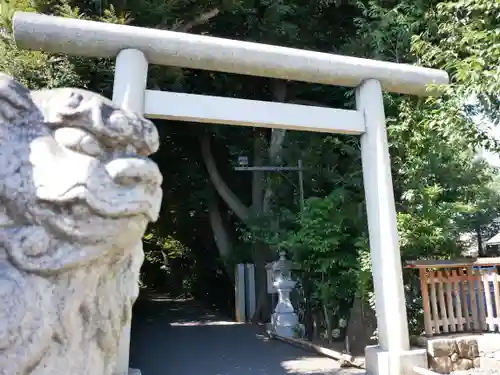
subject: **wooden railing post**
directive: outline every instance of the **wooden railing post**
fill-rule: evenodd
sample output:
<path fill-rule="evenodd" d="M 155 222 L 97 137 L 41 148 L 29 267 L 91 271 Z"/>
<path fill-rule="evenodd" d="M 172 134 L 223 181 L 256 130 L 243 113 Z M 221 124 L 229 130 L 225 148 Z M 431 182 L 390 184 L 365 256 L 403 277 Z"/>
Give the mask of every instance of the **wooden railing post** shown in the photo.
<path fill-rule="evenodd" d="M 478 310 L 478 306 L 476 296 L 476 291 L 474 286 L 475 282 L 475 279 L 472 267 L 467 267 L 467 279 L 469 294 L 470 307 L 471 311 L 472 319 L 472 327 L 475 331 L 479 331 L 481 328 L 479 322 Z"/>
<path fill-rule="evenodd" d="M 420 268 L 419 271 L 420 285 L 422 296 L 423 303 L 424 319 L 425 333 L 428 337 L 433 335 L 433 326 L 432 324 L 431 313 L 429 295 L 428 276 L 427 272 L 425 268 Z"/>
<path fill-rule="evenodd" d="M 492 292 L 490 289 L 490 279 L 493 280 L 493 277 L 490 278 L 490 273 L 486 272 L 488 273 L 482 275 L 482 282 L 484 290 L 485 301 L 486 307 L 486 320 L 485 318 L 486 329 L 490 331 L 495 331 L 494 318 L 494 312 L 492 296 Z M 491 273 L 492 277 L 495 273 Z"/>
<path fill-rule="evenodd" d="M 461 297 L 463 302 L 462 306 L 465 319 L 465 331 L 469 331 L 473 328 L 472 323 L 470 315 L 470 311 L 471 307 L 470 301 L 467 301 L 467 295 L 466 291 L 467 283 L 467 275 L 462 269 L 458 269 L 457 271 L 460 279 L 460 285 Z"/>
<path fill-rule="evenodd" d="M 442 325 L 443 332 L 448 334 L 449 330 L 449 326 L 448 313 L 446 307 L 444 289 L 443 274 L 442 270 L 436 270 L 436 280 L 438 288 L 437 287 L 438 295 L 438 303 Z"/>
<path fill-rule="evenodd" d="M 485 295 L 489 289 L 484 289 L 483 287 L 482 278 L 483 274 L 482 270 L 478 269 L 473 269 L 475 281 L 474 280 L 474 285 L 477 285 L 476 292 L 478 308 L 478 316 L 479 330 L 483 331 L 487 330 L 486 318 L 485 303 L 486 305 L 485 299 Z"/>
<path fill-rule="evenodd" d="M 500 332 L 500 279 L 499 274 L 495 273 L 491 276 L 493 276 L 494 294 L 495 305 L 496 315 L 496 327 L 498 332 Z"/>
<path fill-rule="evenodd" d="M 462 332 L 464 329 L 464 318 L 462 314 L 462 301 L 461 290 L 460 277 L 457 270 L 453 269 L 451 271 L 451 278 L 453 282 L 451 283 L 454 287 L 454 291 L 455 301 L 454 299 L 456 317 L 457 323 L 457 331 Z"/>
<path fill-rule="evenodd" d="M 457 328 L 457 321 L 455 317 L 454 308 L 453 298 L 452 293 L 452 288 L 453 282 L 452 275 L 450 270 L 444 270 L 443 273 L 446 283 L 445 287 L 446 289 L 446 299 L 447 305 L 448 319 L 450 327 L 451 332 L 456 332 Z"/>

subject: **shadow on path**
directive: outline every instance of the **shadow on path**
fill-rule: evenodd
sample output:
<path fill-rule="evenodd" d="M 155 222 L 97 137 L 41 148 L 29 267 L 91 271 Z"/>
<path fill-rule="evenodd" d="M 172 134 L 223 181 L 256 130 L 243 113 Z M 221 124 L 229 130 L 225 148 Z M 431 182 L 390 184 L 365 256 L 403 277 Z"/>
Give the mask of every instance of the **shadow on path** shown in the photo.
<path fill-rule="evenodd" d="M 139 300 L 134 307 L 134 317 L 132 327 L 131 350 L 131 367 L 140 369 L 143 375 L 281 375 L 292 374 L 341 375 L 348 374 L 353 375 L 364 374 L 362 370 L 346 369 L 339 369 L 337 361 L 313 355 L 302 350 L 277 341 L 267 339 L 262 333 L 259 327 L 249 324 L 239 324 L 204 309 L 191 300 L 173 300 L 159 296 Z"/>

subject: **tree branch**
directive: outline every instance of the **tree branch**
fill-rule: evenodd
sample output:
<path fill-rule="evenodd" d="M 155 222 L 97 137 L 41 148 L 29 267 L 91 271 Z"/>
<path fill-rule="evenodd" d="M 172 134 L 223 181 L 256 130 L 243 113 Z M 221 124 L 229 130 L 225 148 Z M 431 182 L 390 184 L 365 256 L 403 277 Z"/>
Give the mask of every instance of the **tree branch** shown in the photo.
<path fill-rule="evenodd" d="M 262 210 L 263 196 L 264 188 L 263 190 L 264 174 L 262 171 L 252 171 L 252 210 L 256 213 L 260 213 Z M 259 128 L 253 128 L 253 166 L 262 166 L 264 158 L 263 156 L 265 147 L 266 149 L 267 147 L 265 139 L 266 130 Z"/>
<path fill-rule="evenodd" d="M 217 192 L 228 206 L 236 215 L 240 220 L 245 221 L 250 217 L 250 209 L 244 205 L 236 195 L 232 191 L 225 182 L 219 172 L 211 150 L 211 141 L 209 133 L 201 134 L 200 136 L 201 153 L 210 178 Z"/>
<path fill-rule="evenodd" d="M 230 238 L 228 234 L 221 215 L 219 208 L 219 196 L 215 190 L 213 186 L 211 186 L 211 192 L 208 205 L 210 222 L 215 242 L 220 254 L 221 258 L 226 259 L 231 253 L 232 247 Z"/>
<path fill-rule="evenodd" d="M 269 163 L 276 165 L 281 161 L 283 146 L 286 134 L 286 130 L 280 129 L 272 129 L 269 150 Z M 271 86 L 274 102 L 285 102 L 287 93 L 287 85 L 285 81 L 281 80 L 271 80 Z M 264 193 L 264 197 L 262 207 L 264 213 L 267 213 L 270 209 L 271 199 L 274 193 L 272 187 L 268 182 Z"/>
<path fill-rule="evenodd" d="M 173 31 L 186 32 L 188 32 L 195 27 L 206 23 L 220 13 L 220 11 L 217 7 L 207 12 L 205 12 L 200 15 L 193 20 L 184 24 L 177 25 L 172 28 Z"/>

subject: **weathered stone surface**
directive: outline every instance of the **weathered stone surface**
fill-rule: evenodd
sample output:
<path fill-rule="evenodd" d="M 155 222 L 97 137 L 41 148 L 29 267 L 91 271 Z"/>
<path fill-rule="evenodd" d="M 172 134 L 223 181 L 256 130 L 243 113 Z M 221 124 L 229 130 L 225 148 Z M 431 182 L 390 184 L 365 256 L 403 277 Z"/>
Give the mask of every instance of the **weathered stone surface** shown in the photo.
<path fill-rule="evenodd" d="M 479 351 L 478 344 L 477 340 L 470 338 L 465 338 L 457 340 L 457 344 L 459 356 L 463 358 L 473 359 L 479 356 Z"/>
<path fill-rule="evenodd" d="M 453 370 L 451 358 L 447 356 L 442 356 L 444 357 L 429 357 L 429 365 L 431 369 L 437 372 L 442 373 L 449 373 Z"/>
<path fill-rule="evenodd" d="M 465 358 L 460 358 L 455 362 L 453 363 L 452 368 L 454 370 L 468 370 L 472 368 L 473 368 L 473 360 Z"/>
<path fill-rule="evenodd" d="M 473 367 L 476 368 L 480 368 L 481 366 L 481 357 L 476 357 L 475 359 L 474 357 L 473 363 Z"/>
<path fill-rule="evenodd" d="M 439 340 L 435 340 L 429 343 L 428 352 L 433 357 L 439 357 L 450 356 L 454 353 L 458 352 L 457 344 L 454 339 L 441 339 Z"/>
<path fill-rule="evenodd" d="M 141 238 L 148 223 L 157 219 L 161 198 L 161 175 L 157 166 L 145 157 L 158 149 L 158 134 L 153 124 L 137 115 L 115 108 L 109 100 L 88 91 L 73 89 L 30 91 L 8 76 L 0 74 L 0 375 L 111 375 L 115 365 L 120 333 L 131 317 L 131 307 L 138 293 L 138 276 L 143 257 Z"/>

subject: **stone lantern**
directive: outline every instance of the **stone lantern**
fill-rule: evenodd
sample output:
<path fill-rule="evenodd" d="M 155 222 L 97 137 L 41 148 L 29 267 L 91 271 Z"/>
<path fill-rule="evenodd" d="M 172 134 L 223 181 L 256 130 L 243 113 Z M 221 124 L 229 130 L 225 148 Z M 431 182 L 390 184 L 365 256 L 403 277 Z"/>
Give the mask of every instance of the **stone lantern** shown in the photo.
<path fill-rule="evenodd" d="M 290 294 L 296 284 L 296 281 L 292 280 L 290 263 L 286 258 L 286 254 L 282 251 L 280 254 L 279 259 L 273 264 L 272 268 L 274 280 L 273 285 L 276 289 L 278 294 L 278 302 L 271 317 L 270 329 L 270 333 L 273 334 L 284 337 L 295 337 L 300 336 L 304 329 L 303 325 L 299 323 L 298 317 L 290 300 Z"/>

